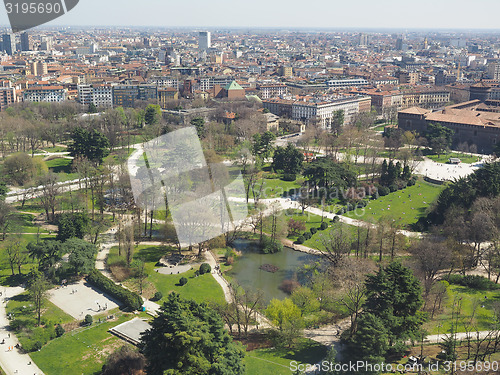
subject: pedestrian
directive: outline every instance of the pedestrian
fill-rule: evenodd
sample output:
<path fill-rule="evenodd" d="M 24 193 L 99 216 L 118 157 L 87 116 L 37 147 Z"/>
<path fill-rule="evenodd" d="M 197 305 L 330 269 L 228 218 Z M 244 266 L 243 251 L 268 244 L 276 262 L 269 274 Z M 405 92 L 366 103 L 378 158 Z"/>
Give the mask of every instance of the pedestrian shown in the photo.
<path fill-rule="evenodd" d="M 10 338 L 10 333 L 8 333 L 8 338 Z"/>

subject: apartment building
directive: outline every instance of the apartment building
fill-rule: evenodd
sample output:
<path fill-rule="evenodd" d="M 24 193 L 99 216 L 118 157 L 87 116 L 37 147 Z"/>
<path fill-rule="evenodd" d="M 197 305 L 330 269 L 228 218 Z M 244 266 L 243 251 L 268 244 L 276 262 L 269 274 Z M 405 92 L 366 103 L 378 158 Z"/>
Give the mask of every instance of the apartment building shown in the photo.
<path fill-rule="evenodd" d="M 355 115 L 361 112 L 369 111 L 371 106 L 371 98 L 368 96 L 350 96 L 327 100 L 291 100 L 275 99 L 263 100 L 263 106 L 269 110 L 273 114 L 280 116 L 288 115 L 292 119 L 307 124 L 314 120 L 324 129 L 330 129 L 336 112 L 343 111 L 344 115 L 344 124 L 349 123 Z"/>
<path fill-rule="evenodd" d="M 15 101 L 15 89 L 10 87 L 0 87 L 0 111 L 3 111 L 12 105 Z"/>
<path fill-rule="evenodd" d="M 369 85 L 369 82 L 365 79 L 361 78 L 357 78 L 355 79 L 343 79 L 329 80 L 327 83 L 329 88 L 334 89 L 341 89 L 355 87 L 364 87 Z"/>
<path fill-rule="evenodd" d="M 261 85 L 257 87 L 259 91 L 259 95 L 261 99 L 267 99 L 275 97 L 280 97 L 287 94 L 288 92 L 287 86 L 283 84 L 267 84 L 265 85 Z"/>
<path fill-rule="evenodd" d="M 147 101 L 152 100 L 156 101 L 158 98 L 158 90 L 156 85 L 118 85 L 113 87 L 113 106 L 134 107 L 137 100 Z"/>
<path fill-rule="evenodd" d="M 23 96 L 23 100 L 27 102 L 62 102 L 66 100 L 68 95 L 68 91 L 62 86 L 53 86 L 47 85 L 45 86 L 34 86 L 29 88 L 24 91 Z"/>
<path fill-rule="evenodd" d="M 113 105 L 113 90 L 111 85 L 97 84 L 92 85 L 77 85 L 78 95 L 78 101 L 83 105 L 87 106 L 93 104 L 99 108 L 111 108 Z"/>

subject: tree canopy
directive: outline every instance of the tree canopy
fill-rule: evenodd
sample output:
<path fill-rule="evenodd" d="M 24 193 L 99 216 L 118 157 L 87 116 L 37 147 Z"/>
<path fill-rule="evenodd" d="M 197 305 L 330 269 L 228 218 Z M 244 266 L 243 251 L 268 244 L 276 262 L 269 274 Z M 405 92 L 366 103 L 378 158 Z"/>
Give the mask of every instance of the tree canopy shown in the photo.
<path fill-rule="evenodd" d="M 274 153 L 272 167 L 276 171 L 282 171 L 284 174 L 295 175 L 301 172 L 304 157 L 301 151 L 296 148 L 293 144 L 289 143 L 286 147 L 277 147 Z"/>
<path fill-rule="evenodd" d="M 110 143 L 107 137 L 102 133 L 95 129 L 89 130 L 82 128 L 75 128 L 71 135 L 72 141 L 68 148 L 68 150 L 73 157 L 83 157 L 96 163 L 101 164 L 104 158 L 110 154 Z"/>
<path fill-rule="evenodd" d="M 147 373 L 153 375 L 178 375 L 182 374 L 213 375 L 244 375 L 244 366 L 243 362 L 244 352 L 240 345 L 233 343 L 231 338 L 224 328 L 224 324 L 219 315 L 205 304 L 199 304 L 193 301 L 183 299 L 177 293 L 171 293 L 162 307 L 157 317 L 151 322 L 152 328 L 143 333 L 141 346 L 144 354 L 148 361 Z"/>

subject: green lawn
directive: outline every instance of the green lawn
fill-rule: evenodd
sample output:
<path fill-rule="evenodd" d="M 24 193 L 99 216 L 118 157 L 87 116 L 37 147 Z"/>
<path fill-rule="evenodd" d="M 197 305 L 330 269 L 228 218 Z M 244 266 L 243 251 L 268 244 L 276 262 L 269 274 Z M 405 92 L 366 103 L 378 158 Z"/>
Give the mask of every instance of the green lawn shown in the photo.
<path fill-rule="evenodd" d="M 294 373 L 290 369 L 291 362 L 296 360 L 296 363 L 313 364 L 317 363 L 325 357 L 327 351 L 325 346 L 311 340 L 301 339 L 296 350 L 277 349 L 260 349 L 247 352 L 244 360 L 246 365 L 246 375 L 290 375 Z"/>
<path fill-rule="evenodd" d="M 425 215 L 427 209 L 431 203 L 435 201 L 444 187 L 432 184 L 422 181 L 417 181 L 416 185 L 389 194 L 376 200 L 370 200 L 367 207 L 346 213 L 345 216 L 355 219 L 372 222 L 376 222 L 382 218 L 391 218 L 399 221 L 400 225 L 407 226 L 417 222 L 419 218 Z"/>
<path fill-rule="evenodd" d="M 72 160 L 65 158 L 57 158 L 46 161 L 47 166 L 49 169 L 51 171 L 58 174 L 60 181 L 65 181 L 74 180 L 78 178 L 78 173 L 73 173 L 72 168 Z"/>
<path fill-rule="evenodd" d="M 280 179 L 263 179 L 264 186 L 261 199 L 279 198 L 280 197 L 286 196 L 289 191 L 300 188 L 301 184 L 299 179 L 295 181 L 284 181 Z M 260 185 L 256 186 L 256 191 L 259 191 Z M 249 198 L 253 198 L 251 193 Z"/>
<path fill-rule="evenodd" d="M 443 163 L 447 163 L 450 158 L 459 158 L 462 162 L 463 163 L 474 163 L 478 162 L 478 157 L 466 154 L 450 152 L 450 153 L 439 155 L 426 155 L 426 157 L 436 162 Z"/>
<path fill-rule="evenodd" d="M 109 355 L 110 354 L 124 345 L 128 345 L 122 340 L 108 332 L 109 329 L 130 319 L 130 317 L 122 316 L 115 321 L 99 324 L 95 324 L 89 328 L 80 329 L 67 333 L 61 337 L 51 341 L 38 352 L 29 353 L 33 360 L 46 375 L 72 375 L 77 374 L 92 375 L 100 373 L 102 366 Z"/>
<path fill-rule="evenodd" d="M 469 322 L 472 315 L 474 306 L 477 306 L 474 318 L 477 329 L 482 330 L 489 330 L 494 322 L 494 304 L 498 303 L 500 299 L 500 291 L 480 291 L 461 286 L 453 285 L 448 286 L 448 298 L 441 314 L 436 315 L 434 319 L 426 323 L 424 327 L 430 334 L 440 334 L 447 333 L 451 329 L 452 317 L 452 308 L 455 298 L 461 298 L 461 315 L 464 320 Z M 458 332 L 465 332 L 463 324 L 459 322 Z"/>
<path fill-rule="evenodd" d="M 163 294 L 163 300 L 173 291 L 178 293 L 185 298 L 194 300 L 198 302 L 209 302 L 211 301 L 224 302 L 224 295 L 222 289 L 210 273 L 196 277 L 194 276 L 197 266 L 189 271 L 182 274 L 166 275 L 155 272 L 156 264 L 161 257 L 169 252 L 171 248 L 160 246 L 139 245 L 134 255 L 134 259 L 141 259 L 145 260 L 146 266 L 146 271 L 149 275 L 147 279 L 155 288 Z M 113 247 L 108 257 L 108 266 L 121 262 L 124 263 L 125 259 L 123 256 L 118 256 L 118 247 Z M 136 288 L 136 282 L 132 278 L 123 283 L 132 288 Z M 178 285 L 180 277 L 187 277 L 188 283 L 183 286 Z"/>

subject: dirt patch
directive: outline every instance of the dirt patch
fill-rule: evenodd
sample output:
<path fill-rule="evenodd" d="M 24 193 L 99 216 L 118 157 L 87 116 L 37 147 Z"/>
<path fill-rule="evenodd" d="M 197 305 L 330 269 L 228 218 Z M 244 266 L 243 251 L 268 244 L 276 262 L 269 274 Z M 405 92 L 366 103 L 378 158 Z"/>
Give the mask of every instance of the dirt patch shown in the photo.
<path fill-rule="evenodd" d="M 109 267 L 114 279 L 119 282 L 121 282 L 131 277 L 132 273 L 132 270 L 124 266 L 118 265 L 113 265 Z"/>
<path fill-rule="evenodd" d="M 273 346 L 271 341 L 267 335 L 256 333 L 252 333 L 248 335 L 248 338 L 240 338 L 233 334 L 233 340 L 237 341 L 246 346 L 246 351 L 252 351 L 258 349 L 262 349 L 269 348 Z"/>

